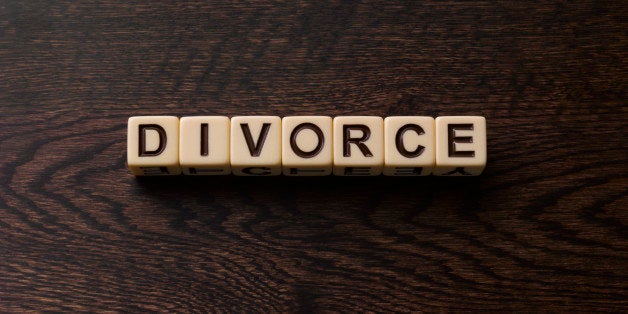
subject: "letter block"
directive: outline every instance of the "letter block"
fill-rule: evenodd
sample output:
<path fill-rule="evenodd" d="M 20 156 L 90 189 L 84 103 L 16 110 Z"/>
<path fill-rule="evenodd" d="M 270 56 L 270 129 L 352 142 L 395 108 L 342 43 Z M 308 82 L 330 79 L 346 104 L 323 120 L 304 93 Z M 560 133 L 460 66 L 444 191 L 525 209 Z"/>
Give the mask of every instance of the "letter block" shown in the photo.
<path fill-rule="evenodd" d="M 383 120 L 381 117 L 369 116 L 340 116 L 333 119 L 333 149 L 334 161 L 333 174 L 341 176 L 369 176 L 380 175 L 382 171 L 384 160 L 384 139 Z"/>
<path fill-rule="evenodd" d="M 129 118 L 128 122 L 127 139 L 127 165 L 133 174 L 139 176 L 164 175 L 177 175 L 181 173 L 179 162 L 179 149 L 178 145 L 179 131 L 179 118 L 172 116 L 137 116 Z"/>
<path fill-rule="evenodd" d="M 333 160 L 332 151 L 332 118 L 325 116 L 294 116 L 282 118 L 282 154 L 283 174 L 289 176 L 321 176 L 330 175 L 332 171 Z"/>
<path fill-rule="evenodd" d="M 486 123 L 485 118 L 480 116 L 444 116 L 435 118 L 436 132 L 436 167 L 433 174 L 440 176 L 476 176 L 481 174 L 486 164 L 487 156 Z"/>
<path fill-rule="evenodd" d="M 179 161 L 184 175 L 222 175 L 231 174 L 229 141 L 230 133 L 230 118 L 222 116 L 195 116 L 193 117 L 184 117 L 180 119 L 179 150 Z"/>
<path fill-rule="evenodd" d="M 230 152 L 232 172 L 236 175 L 249 176 L 260 176 L 277 175 L 281 174 L 282 169 L 281 150 L 281 118 L 277 116 L 238 116 L 231 119 L 231 135 Z"/>
<path fill-rule="evenodd" d="M 385 157 L 383 174 L 389 176 L 425 176 L 431 173 L 435 163 L 435 125 L 434 118 L 430 117 L 414 116 L 392 116 L 384 119 L 385 139 Z"/>

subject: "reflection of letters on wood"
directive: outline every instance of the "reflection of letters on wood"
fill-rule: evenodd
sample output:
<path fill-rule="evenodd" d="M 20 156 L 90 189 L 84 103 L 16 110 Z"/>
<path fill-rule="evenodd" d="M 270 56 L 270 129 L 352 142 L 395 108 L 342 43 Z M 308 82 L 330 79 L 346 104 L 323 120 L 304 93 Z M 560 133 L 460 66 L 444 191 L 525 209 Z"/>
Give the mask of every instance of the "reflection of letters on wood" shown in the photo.
<path fill-rule="evenodd" d="M 128 125 L 127 165 L 133 174 L 142 176 L 165 175 L 221 175 L 266 176 L 283 174 L 289 176 L 322 176 L 332 174 L 342 176 L 370 176 L 382 174 L 389 176 L 423 176 L 431 174 L 441 176 L 478 176 L 485 168 L 487 157 L 486 121 L 482 116 L 444 116 L 435 118 L 422 116 L 394 116 L 385 118 L 373 116 L 294 116 L 281 118 L 276 116 L 239 116 L 231 118 L 220 116 L 199 116 L 178 118 L 174 116 L 137 116 L 129 118 Z"/>

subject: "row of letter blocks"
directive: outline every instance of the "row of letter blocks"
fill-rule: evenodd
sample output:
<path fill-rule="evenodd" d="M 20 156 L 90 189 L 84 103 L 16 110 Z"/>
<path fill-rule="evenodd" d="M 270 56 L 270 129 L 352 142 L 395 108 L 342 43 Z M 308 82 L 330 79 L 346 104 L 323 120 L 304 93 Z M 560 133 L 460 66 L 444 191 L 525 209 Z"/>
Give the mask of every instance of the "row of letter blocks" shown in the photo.
<path fill-rule="evenodd" d="M 281 118 L 277 116 L 239 116 L 231 118 L 220 116 L 199 116 L 178 118 L 174 116 L 138 116 L 129 118 L 127 160 L 129 169 L 136 175 L 222 175 L 229 174 L 258 176 L 283 174 L 290 176 L 321 176 L 333 174 L 343 176 L 363 176 L 384 174 L 390 176 L 423 176 L 431 174 L 442 176 L 472 176 L 481 174 L 486 164 L 487 154 L 485 117 L 476 116 L 443 116 L 436 118 L 421 116 L 393 116 L 384 118 L 375 116 L 339 116 L 334 118 L 326 116 L 294 116 Z"/>

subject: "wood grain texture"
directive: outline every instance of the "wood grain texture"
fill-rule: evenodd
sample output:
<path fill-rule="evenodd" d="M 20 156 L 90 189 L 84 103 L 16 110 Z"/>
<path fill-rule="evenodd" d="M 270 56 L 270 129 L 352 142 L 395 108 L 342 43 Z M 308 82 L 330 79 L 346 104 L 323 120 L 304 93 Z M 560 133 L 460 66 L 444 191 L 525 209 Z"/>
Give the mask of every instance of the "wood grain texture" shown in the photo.
<path fill-rule="evenodd" d="M 63 311 L 181 311 L 228 310 L 241 312 L 408 311 L 480 311 L 628 312 L 628 207 L 627 100 L 628 3 L 624 1 L 308 1 L 147 1 L 0 1 L 0 311 L 9 312 L 40 310 Z M 134 178 L 125 167 L 126 120 L 130 115 L 195 115 L 206 114 L 343 115 L 484 115 L 488 124 L 488 169 L 479 178 L 285 178 Z"/>

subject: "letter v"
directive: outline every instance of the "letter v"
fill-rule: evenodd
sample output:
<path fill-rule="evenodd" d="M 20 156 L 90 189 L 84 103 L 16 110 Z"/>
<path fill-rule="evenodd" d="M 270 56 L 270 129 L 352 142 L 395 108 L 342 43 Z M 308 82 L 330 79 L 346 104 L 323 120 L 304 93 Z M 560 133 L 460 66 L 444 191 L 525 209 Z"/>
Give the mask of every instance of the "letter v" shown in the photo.
<path fill-rule="evenodd" d="M 269 123 L 264 123 L 261 130 L 257 143 L 254 143 L 248 123 L 241 123 L 240 125 L 242 129 L 249 151 L 252 157 L 259 157 L 270 128 L 271 124 Z"/>

